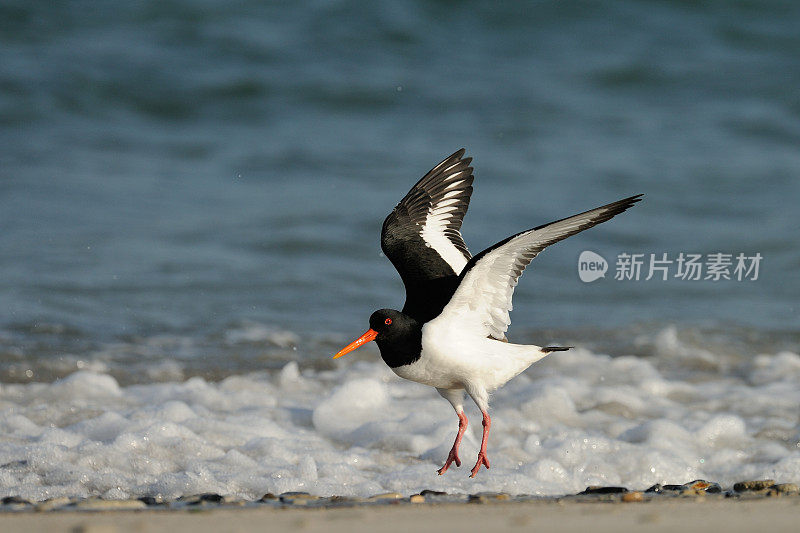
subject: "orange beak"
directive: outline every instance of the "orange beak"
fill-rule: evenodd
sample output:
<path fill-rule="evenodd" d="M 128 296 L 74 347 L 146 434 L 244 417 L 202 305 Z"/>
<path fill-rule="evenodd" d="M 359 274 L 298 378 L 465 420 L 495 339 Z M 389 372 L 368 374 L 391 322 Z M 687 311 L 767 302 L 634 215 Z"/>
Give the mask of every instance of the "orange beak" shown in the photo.
<path fill-rule="evenodd" d="M 372 329 L 369 329 L 357 339 L 345 347 L 336 354 L 332 359 L 336 359 L 358 348 L 364 344 L 373 340 L 378 336 L 378 332 Z"/>

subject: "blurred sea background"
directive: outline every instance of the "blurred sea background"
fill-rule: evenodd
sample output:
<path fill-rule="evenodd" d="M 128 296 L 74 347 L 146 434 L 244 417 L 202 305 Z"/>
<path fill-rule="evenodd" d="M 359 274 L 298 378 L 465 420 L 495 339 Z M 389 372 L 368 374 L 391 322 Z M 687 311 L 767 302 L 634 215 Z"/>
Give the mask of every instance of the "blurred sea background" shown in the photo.
<path fill-rule="evenodd" d="M 553 246 L 535 260 L 517 287 L 510 337 L 514 342 L 565 343 L 596 354 L 638 357 L 674 380 L 750 385 L 755 356 L 785 354 L 768 381 L 798 378 L 800 269 L 800 3 L 788 1 L 453 2 L 337 1 L 284 2 L 234 1 L 31 2 L 6 0 L 0 4 L 0 377 L 9 414 L 39 405 L 27 383 L 46 383 L 75 374 L 113 380 L 111 387 L 199 379 L 208 387 L 234 376 L 290 368 L 288 378 L 335 370 L 337 379 L 319 385 L 321 398 L 347 377 L 347 365 L 378 361 L 374 346 L 332 363 L 331 354 L 363 331 L 374 308 L 403 306 L 403 285 L 378 245 L 382 220 L 422 174 L 461 146 L 474 158 L 475 189 L 462 232 L 473 254 L 510 234 L 641 192 L 645 201 L 612 221 Z M 670 280 L 614 281 L 614 262 L 619 253 L 682 253 L 762 254 L 758 280 L 702 281 Z M 584 284 L 577 276 L 577 259 L 583 249 L 599 253 L 610 262 L 607 278 Z M 765 434 L 796 456 L 797 408 L 779 409 L 784 432 Z M 67 427 L 88 414 L 62 419 L 24 415 L 39 426 Z M 122 429 L 96 434 L 75 428 L 81 438 L 113 439 Z M 741 435 L 757 434 L 743 411 Z M 722 399 L 710 407 L 712 416 L 730 408 Z M 43 438 L 31 429 L 20 443 Z M 48 401 L 67 401 L 63 390 Z"/>
<path fill-rule="evenodd" d="M 130 382 L 143 379 L 142 369 L 172 359 L 184 372 L 220 376 L 299 360 L 303 363 L 326 360 L 340 343 L 361 332 L 372 309 L 403 306 L 403 287 L 391 264 L 380 255 L 379 234 L 383 218 L 422 174 L 462 145 L 475 160 L 475 193 L 462 231 L 473 254 L 512 233 L 640 192 L 646 200 L 625 216 L 548 249 L 530 268 L 517 289 L 511 334 L 514 339 L 587 343 L 613 354 L 637 335 L 672 325 L 697 341 L 772 348 L 798 348 L 800 149 L 800 8 L 793 2 L 490 2 L 100 2 L 9 2 L 0 4 L 0 376 L 5 381 L 49 380 L 96 361 Z M 587 248 L 613 262 L 618 253 L 762 253 L 757 281 L 614 281 L 611 277 L 586 285 L 577 278 L 577 256 Z"/>

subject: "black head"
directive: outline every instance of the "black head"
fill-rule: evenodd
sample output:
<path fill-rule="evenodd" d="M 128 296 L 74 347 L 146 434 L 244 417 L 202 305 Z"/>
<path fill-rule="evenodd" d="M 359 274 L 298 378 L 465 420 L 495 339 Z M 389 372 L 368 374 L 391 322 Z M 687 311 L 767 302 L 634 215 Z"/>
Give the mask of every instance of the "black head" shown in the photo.
<path fill-rule="evenodd" d="M 371 315 L 369 321 L 370 329 L 335 355 L 334 359 L 340 357 L 356 349 L 369 341 L 375 340 L 379 347 L 383 359 L 391 367 L 395 367 L 410 363 L 419 358 L 421 350 L 421 326 L 416 320 L 401 312 L 390 309 L 380 309 Z"/>
<path fill-rule="evenodd" d="M 412 318 L 398 311 L 390 309 L 382 309 L 374 312 L 370 317 L 369 323 L 370 328 L 378 333 L 376 340 L 379 344 L 383 341 L 390 341 L 401 336 L 417 323 Z"/>

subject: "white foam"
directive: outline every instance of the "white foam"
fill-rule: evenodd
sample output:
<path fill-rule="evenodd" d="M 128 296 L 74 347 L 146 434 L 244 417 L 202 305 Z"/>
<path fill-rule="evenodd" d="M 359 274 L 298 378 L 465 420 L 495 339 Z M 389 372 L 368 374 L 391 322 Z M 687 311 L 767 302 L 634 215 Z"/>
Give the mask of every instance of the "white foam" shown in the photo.
<path fill-rule="evenodd" d="M 230 344 L 251 343 L 262 343 L 267 342 L 283 348 L 287 348 L 295 346 L 299 343 L 299 337 L 294 333 L 289 331 L 277 329 L 254 322 L 247 321 L 237 328 L 230 329 L 225 332 L 225 341 Z"/>
<path fill-rule="evenodd" d="M 477 408 L 467 408 L 470 423 L 460 452 L 464 465 L 437 476 L 455 434 L 457 420 L 450 406 L 432 389 L 396 378 L 377 357 L 375 362 L 344 361 L 333 371 L 301 371 L 294 362 L 277 372 L 233 376 L 215 384 L 196 377 L 180 382 L 120 386 L 111 375 L 82 370 L 52 384 L 0 384 L 0 494 L 39 500 L 60 496 L 100 496 L 114 500 L 149 495 L 168 499 L 204 491 L 253 500 L 268 492 L 299 490 L 322 495 L 369 495 L 392 490 L 408 494 L 427 488 L 468 494 L 485 490 L 548 495 L 573 493 L 593 484 L 623 485 L 642 489 L 653 483 L 683 483 L 700 477 L 730 485 L 739 479 L 768 477 L 781 481 L 800 481 L 800 432 L 796 424 L 800 393 L 800 356 L 789 352 L 755 355 L 740 367 L 716 363 L 713 352 L 692 353 L 668 331 L 662 334 L 663 350 L 650 358 L 611 357 L 581 349 L 553 354 L 494 394 L 489 454 L 492 468 L 472 480 L 467 477 L 479 446 L 481 426 Z M 675 365 L 676 352 L 681 361 L 701 362 L 704 370 L 687 381 L 685 369 Z"/>

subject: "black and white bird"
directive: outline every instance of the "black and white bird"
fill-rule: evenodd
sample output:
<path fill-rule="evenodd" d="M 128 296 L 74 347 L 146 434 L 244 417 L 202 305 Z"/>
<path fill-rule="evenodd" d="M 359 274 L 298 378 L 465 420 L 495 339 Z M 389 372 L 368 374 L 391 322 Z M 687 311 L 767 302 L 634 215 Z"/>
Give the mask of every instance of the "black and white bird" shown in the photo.
<path fill-rule="evenodd" d="M 489 468 L 486 449 L 491 420 L 489 413 L 489 394 L 551 352 L 569 348 L 514 344 L 507 341 L 505 334 L 509 326 L 513 292 L 520 276 L 532 259 L 548 246 L 609 219 L 631 207 L 643 195 L 636 195 L 508 237 L 473 257 L 462 238 L 460 230 L 473 188 L 473 169 L 462 148 L 434 167 L 409 192 L 386 218 L 382 228 L 381 247 L 401 276 L 406 289 L 406 301 L 402 311 L 382 309 L 371 314 L 368 331 L 333 356 L 338 358 L 373 340 L 377 343 L 383 360 L 400 377 L 435 387 L 441 396 L 451 403 L 459 419 L 457 436 L 445 463 L 438 471 L 442 475 L 453 462 L 460 467 L 459 446 L 468 422 L 463 407 L 465 390 L 483 414 L 483 435 L 478 459 L 470 475 L 474 478 L 482 465 Z"/>

